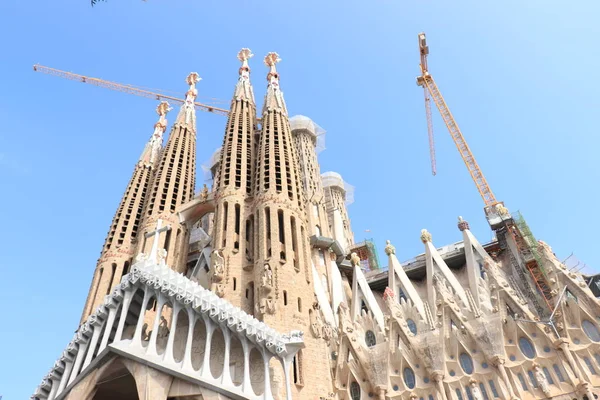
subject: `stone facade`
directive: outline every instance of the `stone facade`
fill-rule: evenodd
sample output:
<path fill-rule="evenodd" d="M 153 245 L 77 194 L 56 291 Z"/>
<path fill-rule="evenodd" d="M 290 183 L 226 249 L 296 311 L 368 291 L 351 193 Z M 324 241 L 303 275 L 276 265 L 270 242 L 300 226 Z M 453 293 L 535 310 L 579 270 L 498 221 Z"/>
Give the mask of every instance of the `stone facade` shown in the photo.
<path fill-rule="evenodd" d="M 320 400 L 417 399 L 421 400 L 562 399 L 593 400 L 600 392 L 600 304 L 581 275 L 566 269 L 545 242 L 535 240 L 523 220 L 504 209 L 493 225 L 498 240 L 484 246 L 470 232 L 468 223 L 459 217 L 457 234 L 463 241 L 437 249 L 428 230 L 421 231 L 424 253 L 404 266 L 398 261 L 393 243 L 386 242 L 387 270 L 363 272 L 358 255 L 348 253 L 354 241 L 347 208 L 350 188 L 337 173 L 321 174 L 316 148 L 322 130 L 307 117 L 289 117 L 276 66 L 280 60 L 276 53 L 266 55 L 268 88 L 258 120 L 248 62 L 252 55 L 249 49 L 239 51 L 240 68 L 218 161 L 211 164 L 215 184 L 194 196 L 196 126 L 194 104 L 198 74 L 188 76 L 189 91 L 164 150 L 160 151 L 167 107 L 160 109 L 161 118 L 132 178 L 109 232 L 77 333 L 31 398 L 42 400 L 83 399 L 301 399 Z M 194 263 L 184 257 L 194 249 Z"/>

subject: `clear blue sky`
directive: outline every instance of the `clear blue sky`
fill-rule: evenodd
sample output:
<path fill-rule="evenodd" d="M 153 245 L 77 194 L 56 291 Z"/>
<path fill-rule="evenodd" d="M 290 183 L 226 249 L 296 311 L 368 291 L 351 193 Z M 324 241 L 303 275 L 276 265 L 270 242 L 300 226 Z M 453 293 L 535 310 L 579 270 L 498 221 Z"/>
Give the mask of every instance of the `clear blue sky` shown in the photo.
<path fill-rule="evenodd" d="M 282 59 L 279 69 L 290 114 L 308 115 L 327 130 L 327 149 L 320 156 L 322 171 L 337 170 L 356 188 L 355 203 L 348 208 L 357 240 L 373 236 L 381 253 L 386 239 L 392 240 L 401 259 L 408 259 L 424 250 L 418 238 L 422 228 L 429 229 L 437 246 L 462 240 L 455 221 L 459 214 L 469 221 L 476 236 L 484 243 L 492 237 L 482 212 L 482 201 L 436 111 L 434 123 L 437 137 L 438 177 L 431 177 L 422 92 L 414 83 L 418 70 L 417 33 L 426 30 L 431 50 L 430 68 L 495 193 L 512 210 L 522 210 L 536 237 L 549 243 L 561 259 L 573 252 L 595 272 L 600 265 L 597 240 L 600 171 L 597 164 L 599 85 L 594 72 L 600 69 L 598 2 L 528 1 L 319 1 L 111 0 L 91 8 L 88 0 L 22 1 L 0 1 L 0 35 L 3 39 L 0 54 L 0 205 L 3 225 L 0 231 L 0 301 L 2 305 L 0 337 L 0 392 L 6 400 L 20 400 L 30 395 L 70 340 L 77 325 L 103 240 L 133 167 L 156 121 L 155 101 L 32 72 L 34 62 L 119 82 L 184 93 L 186 74 L 196 70 L 204 80 L 199 84 L 200 98 L 230 99 L 237 76 L 237 50 L 249 46 L 257 56 L 250 62 L 257 101 L 262 104 L 266 70 L 261 60 L 268 51 L 278 51 Z M 222 140 L 225 118 L 201 112 L 198 116 L 198 161 L 207 160 Z"/>

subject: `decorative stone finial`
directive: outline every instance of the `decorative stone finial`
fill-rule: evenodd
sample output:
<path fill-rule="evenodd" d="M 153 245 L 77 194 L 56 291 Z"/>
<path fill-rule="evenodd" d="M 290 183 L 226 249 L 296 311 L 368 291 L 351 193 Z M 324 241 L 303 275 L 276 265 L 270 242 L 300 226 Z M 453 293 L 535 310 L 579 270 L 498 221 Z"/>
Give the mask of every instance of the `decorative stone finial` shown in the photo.
<path fill-rule="evenodd" d="M 270 67 L 270 70 L 269 75 L 272 74 L 277 74 L 276 68 L 276 64 L 280 62 L 281 60 L 276 52 L 270 52 L 265 56 L 264 61 L 265 64 Z M 268 79 L 271 77 L 269 76 L 266 78 Z"/>
<path fill-rule="evenodd" d="M 350 256 L 351 263 L 353 267 L 358 266 L 360 267 L 360 257 L 356 254 L 358 253 L 353 252 L 352 254 L 351 252 L 351 258 Z"/>
<path fill-rule="evenodd" d="M 167 124 L 166 115 L 167 113 L 172 110 L 172 109 L 167 101 L 161 101 L 159 105 L 157 106 L 156 111 L 156 112 L 159 116 L 159 121 L 154 125 L 155 129 L 158 128 L 162 129 L 163 133 L 166 129 Z M 155 134 L 156 136 L 156 131 Z"/>
<path fill-rule="evenodd" d="M 188 83 L 189 87 L 188 91 L 186 93 L 186 98 L 184 103 L 181 108 L 180 112 L 177 118 L 176 123 L 183 124 L 185 123 L 189 128 L 195 129 L 195 119 L 194 102 L 196 98 L 198 92 L 196 88 L 196 85 L 201 79 L 198 73 L 192 72 L 186 77 L 186 83 Z"/>
<path fill-rule="evenodd" d="M 391 256 L 389 255 L 395 254 L 395 247 L 392 245 L 391 244 L 390 240 L 386 240 L 386 245 L 384 250 L 386 254 L 386 255 Z"/>
<path fill-rule="evenodd" d="M 424 243 L 431 242 L 432 240 L 432 236 L 426 229 L 422 229 L 421 231 L 421 235 L 420 237 L 422 242 Z"/>
<path fill-rule="evenodd" d="M 244 48 L 239 51 L 237 56 L 238 60 L 242 62 L 242 66 L 240 70 L 240 75 L 242 71 L 242 68 L 247 68 L 249 71 L 248 60 L 254 56 L 254 54 L 252 54 L 251 50 L 247 48 Z"/>
<path fill-rule="evenodd" d="M 459 216 L 458 219 L 458 227 L 461 232 L 467 229 L 469 229 L 469 223 L 462 218 L 462 216 Z"/>
<path fill-rule="evenodd" d="M 384 294 L 383 296 L 384 300 L 391 299 L 393 300 L 395 298 L 395 294 L 393 290 L 388 287 L 386 287 L 385 291 L 384 289 Z"/>

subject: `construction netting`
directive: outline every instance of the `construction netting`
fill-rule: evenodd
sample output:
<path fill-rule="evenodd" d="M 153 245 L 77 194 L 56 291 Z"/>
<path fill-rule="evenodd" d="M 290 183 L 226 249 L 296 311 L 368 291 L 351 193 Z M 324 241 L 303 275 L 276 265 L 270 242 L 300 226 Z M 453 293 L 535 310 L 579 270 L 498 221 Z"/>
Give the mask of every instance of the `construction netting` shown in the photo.
<path fill-rule="evenodd" d="M 357 254 L 360 260 L 361 269 L 366 272 L 380 269 L 379 268 L 379 262 L 377 254 L 377 250 L 375 245 L 372 239 L 368 239 L 361 242 L 355 244 L 351 247 L 351 251 Z"/>
<path fill-rule="evenodd" d="M 321 127 L 309 118 L 305 116 L 301 115 L 296 115 L 289 119 L 291 130 L 304 129 L 308 131 L 314 135 L 316 139 L 316 145 L 315 150 L 317 154 L 324 150 L 325 150 L 325 135 L 326 131 Z"/>
<path fill-rule="evenodd" d="M 344 181 L 340 174 L 335 172 L 330 171 L 321 174 L 322 183 L 324 188 L 335 186 L 340 188 L 345 191 L 345 201 L 346 205 L 351 205 L 354 201 L 354 192 L 355 188 L 351 185 Z"/>

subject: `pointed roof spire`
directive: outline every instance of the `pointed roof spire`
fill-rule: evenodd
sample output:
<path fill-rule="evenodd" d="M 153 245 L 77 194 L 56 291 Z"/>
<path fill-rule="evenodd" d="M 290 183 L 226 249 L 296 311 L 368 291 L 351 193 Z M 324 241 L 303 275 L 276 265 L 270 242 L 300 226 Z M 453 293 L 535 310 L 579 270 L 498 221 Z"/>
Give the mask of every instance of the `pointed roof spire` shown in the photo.
<path fill-rule="evenodd" d="M 269 111 L 279 111 L 287 115 L 287 110 L 283 96 L 279 86 L 279 75 L 276 69 L 276 64 L 280 62 L 281 60 L 276 52 L 270 52 L 265 57 L 264 62 L 269 68 L 269 72 L 267 76 L 268 85 L 263 108 L 263 113 Z"/>
<path fill-rule="evenodd" d="M 201 79 L 198 73 L 194 72 L 191 72 L 186 79 L 187 84 L 188 82 L 189 88 L 186 94 L 186 99 L 184 103 L 181 108 L 176 120 L 175 124 L 185 125 L 191 130 L 195 131 L 196 127 L 195 107 L 194 103 L 198 92 L 196 88 L 196 83 L 198 83 Z"/>
<path fill-rule="evenodd" d="M 163 139 L 163 135 L 166 130 L 167 125 L 166 114 L 172 109 L 167 101 L 163 101 L 157 106 L 156 111 L 159 116 L 159 120 L 154 124 L 154 131 L 150 139 L 146 145 L 142 154 L 139 160 L 140 163 L 147 167 L 152 167 L 158 158 L 158 155 L 162 146 Z"/>
<path fill-rule="evenodd" d="M 234 95 L 235 100 L 245 100 L 255 104 L 254 96 L 252 87 L 250 81 L 250 72 L 251 70 L 248 64 L 248 60 L 254 56 L 249 48 L 244 48 L 239 51 L 237 58 L 243 63 L 239 70 L 239 79 L 236 85 Z"/>

